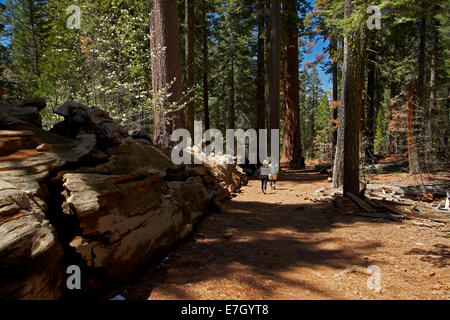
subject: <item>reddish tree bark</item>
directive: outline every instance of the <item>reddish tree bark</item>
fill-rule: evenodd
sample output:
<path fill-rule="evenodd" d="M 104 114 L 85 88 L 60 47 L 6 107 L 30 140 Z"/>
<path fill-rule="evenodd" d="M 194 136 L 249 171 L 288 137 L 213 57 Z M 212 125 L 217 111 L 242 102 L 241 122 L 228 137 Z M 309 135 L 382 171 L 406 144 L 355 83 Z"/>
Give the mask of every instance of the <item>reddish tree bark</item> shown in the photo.
<path fill-rule="evenodd" d="M 302 167 L 301 158 L 302 160 L 301 139 L 299 109 L 299 74 L 298 69 L 299 65 L 298 56 L 298 37 L 296 0 L 285 0 L 284 13 L 284 24 L 285 28 L 284 32 L 285 38 L 284 54 L 285 80 L 285 90 L 284 94 L 285 100 L 284 125 L 283 148 L 281 161 L 281 165 L 285 167 L 298 168 Z"/>
<path fill-rule="evenodd" d="M 184 126 L 184 112 L 181 110 L 177 110 L 177 104 L 180 102 L 182 94 L 182 78 L 180 49 L 179 47 L 180 39 L 178 31 L 178 25 L 177 0 L 150 0 L 149 4 L 150 12 L 150 32 L 152 35 L 150 43 L 150 49 L 153 54 L 151 59 L 152 79 L 152 85 L 154 96 L 156 100 L 154 104 L 154 144 L 167 148 L 171 145 L 170 140 L 170 135 L 175 128 L 180 128 Z M 170 96 L 162 95 L 166 89 Z"/>

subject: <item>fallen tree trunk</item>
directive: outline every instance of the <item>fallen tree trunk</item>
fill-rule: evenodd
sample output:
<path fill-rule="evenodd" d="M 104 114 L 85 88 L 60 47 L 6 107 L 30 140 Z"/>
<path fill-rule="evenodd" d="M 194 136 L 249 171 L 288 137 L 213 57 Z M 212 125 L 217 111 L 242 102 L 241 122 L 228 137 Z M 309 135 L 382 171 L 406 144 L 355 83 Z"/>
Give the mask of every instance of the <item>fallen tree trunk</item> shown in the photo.
<path fill-rule="evenodd" d="M 403 218 L 407 218 L 407 216 L 405 216 L 403 212 L 379 200 L 374 200 L 375 203 L 380 206 L 389 211 L 390 211 Z"/>
<path fill-rule="evenodd" d="M 355 203 L 356 204 L 365 211 L 369 213 L 375 213 L 376 211 L 376 209 L 375 209 L 369 204 L 355 195 L 347 192 L 345 195 L 347 197 L 354 201 Z"/>
<path fill-rule="evenodd" d="M 389 190 L 396 193 L 401 194 L 408 196 L 422 196 L 424 192 L 429 193 L 436 197 L 446 196 L 446 192 L 450 189 L 450 185 L 446 184 L 433 185 L 421 186 L 414 187 L 412 186 L 405 187 L 386 185 L 370 184 L 366 184 L 366 191 L 373 191 L 377 192 L 384 189 Z"/>

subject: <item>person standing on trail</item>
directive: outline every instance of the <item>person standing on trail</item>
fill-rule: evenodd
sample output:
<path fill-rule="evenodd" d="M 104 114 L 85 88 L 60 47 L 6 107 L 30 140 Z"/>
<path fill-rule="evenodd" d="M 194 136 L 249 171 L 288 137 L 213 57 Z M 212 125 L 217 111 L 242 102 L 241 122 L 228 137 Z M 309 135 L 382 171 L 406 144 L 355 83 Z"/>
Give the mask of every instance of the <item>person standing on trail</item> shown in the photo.
<path fill-rule="evenodd" d="M 269 166 L 270 173 L 269 177 L 271 189 L 277 190 L 276 189 L 276 184 L 279 171 L 279 165 L 274 158 L 272 160 Z"/>
<path fill-rule="evenodd" d="M 269 179 L 269 174 L 270 172 L 267 159 L 266 161 L 265 159 L 262 166 L 261 165 L 259 172 L 260 170 L 261 188 L 263 193 L 266 194 L 267 186 Z"/>

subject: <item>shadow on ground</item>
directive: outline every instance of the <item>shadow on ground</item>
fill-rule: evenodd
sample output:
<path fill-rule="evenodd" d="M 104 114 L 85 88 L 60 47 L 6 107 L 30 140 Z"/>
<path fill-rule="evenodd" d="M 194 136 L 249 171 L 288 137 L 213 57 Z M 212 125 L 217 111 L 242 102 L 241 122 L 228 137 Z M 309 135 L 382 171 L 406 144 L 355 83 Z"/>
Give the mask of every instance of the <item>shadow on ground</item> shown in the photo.
<path fill-rule="evenodd" d="M 327 235 L 332 229 L 345 228 L 359 222 L 379 224 L 398 223 L 389 220 L 356 216 L 351 211 L 359 210 L 351 203 L 344 202 L 344 206 L 322 203 L 302 202 L 300 197 L 298 204 L 271 203 L 256 201 L 243 201 L 238 198 L 225 204 L 221 213 L 212 213 L 206 216 L 198 226 L 192 239 L 173 251 L 165 262 L 145 267 L 132 280 L 122 284 L 111 294 L 123 294 L 125 289 L 127 299 L 148 299 L 155 286 L 171 296 L 181 299 L 196 299 L 182 289 L 179 285 L 190 285 L 212 279 L 222 279 L 239 274 L 238 280 L 255 289 L 264 291 L 269 297 L 274 286 L 266 285 L 264 279 L 272 283 L 286 284 L 327 295 L 321 288 L 317 288 L 304 281 L 288 279 L 282 275 L 294 269 L 326 267 L 340 271 L 352 265 L 369 266 L 371 262 L 366 259 L 367 252 L 375 250 L 382 245 L 375 239 L 357 247 L 344 239 L 338 239 Z M 292 191 L 305 185 L 326 181 L 326 175 L 305 171 L 290 171 L 280 176 L 280 181 L 288 181 L 294 183 L 294 187 L 288 185 L 282 189 Z M 227 239 L 223 236 L 227 233 L 231 233 L 232 237 Z M 244 193 L 255 192 L 244 189 Z M 257 274 L 258 281 L 254 281 Z"/>

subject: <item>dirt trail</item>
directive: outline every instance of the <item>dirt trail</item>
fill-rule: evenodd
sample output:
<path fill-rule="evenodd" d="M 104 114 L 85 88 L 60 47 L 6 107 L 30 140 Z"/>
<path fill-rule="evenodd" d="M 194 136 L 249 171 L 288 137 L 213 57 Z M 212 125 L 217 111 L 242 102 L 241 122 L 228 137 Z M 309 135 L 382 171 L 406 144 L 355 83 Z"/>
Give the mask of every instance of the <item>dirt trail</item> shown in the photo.
<path fill-rule="evenodd" d="M 325 175 L 304 171 L 288 171 L 281 174 L 277 189 L 265 195 L 261 193 L 259 180 L 251 181 L 236 198 L 224 204 L 222 212 L 209 214 L 199 225 L 192 241 L 188 241 L 171 253 L 164 263 L 147 268 L 136 279 L 114 291 L 113 294 L 122 294 L 128 299 L 340 299 L 450 299 L 450 239 L 446 230 L 414 226 L 409 223 L 362 217 L 352 213 L 359 210 L 348 199 L 337 207 L 332 204 L 311 202 L 309 198 L 315 190 L 323 186 L 329 186 Z M 371 265 L 379 266 L 381 274 L 381 293 L 367 288 L 367 281 L 370 276 L 366 268 Z M 231 232 L 232 237 L 227 239 L 223 236 Z"/>

